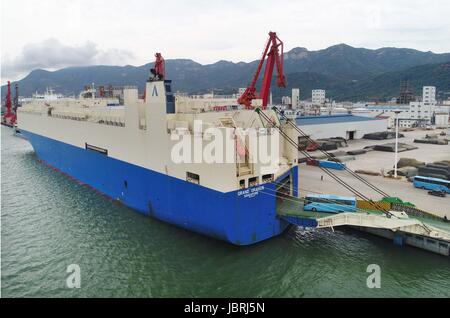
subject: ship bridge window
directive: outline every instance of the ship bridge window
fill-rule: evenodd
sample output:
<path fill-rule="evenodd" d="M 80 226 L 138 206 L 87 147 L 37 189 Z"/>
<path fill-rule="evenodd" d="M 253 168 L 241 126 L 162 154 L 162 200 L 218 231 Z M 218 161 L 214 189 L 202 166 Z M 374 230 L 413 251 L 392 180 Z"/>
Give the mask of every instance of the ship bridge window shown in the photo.
<path fill-rule="evenodd" d="M 200 184 L 199 180 L 199 176 L 200 175 L 196 174 L 190 172 L 186 172 L 186 181 L 197 184 Z"/>
<path fill-rule="evenodd" d="M 240 189 L 245 189 L 245 179 L 243 179 L 239 181 L 239 185 Z"/>

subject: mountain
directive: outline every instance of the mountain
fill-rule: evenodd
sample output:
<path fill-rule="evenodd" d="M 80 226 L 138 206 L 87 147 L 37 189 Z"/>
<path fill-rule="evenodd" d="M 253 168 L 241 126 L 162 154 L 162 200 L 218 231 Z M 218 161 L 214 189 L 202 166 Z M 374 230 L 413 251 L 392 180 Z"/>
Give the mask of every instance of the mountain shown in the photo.
<path fill-rule="evenodd" d="M 450 53 L 442 54 L 435 54 L 431 52 L 423 52 L 411 49 L 395 48 L 383 48 L 375 50 L 371 50 L 362 48 L 355 48 L 345 44 L 339 44 L 328 48 L 324 50 L 310 52 L 303 48 L 296 48 L 287 53 L 285 59 L 286 66 L 291 73 L 298 72 L 312 72 L 336 77 L 342 80 L 356 80 L 382 74 L 386 72 L 403 70 L 412 67 L 427 64 L 446 62 L 450 60 Z"/>
<path fill-rule="evenodd" d="M 410 49 L 384 48 L 374 50 L 352 47 L 342 43 L 323 50 L 312 51 L 299 47 L 285 53 L 284 60 L 285 72 L 288 78 L 289 88 L 300 87 L 303 100 L 310 97 L 310 90 L 316 88 L 327 88 L 327 95 L 337 100 L 378 99 L 397 95 L 401 78 L 408 78 L 416 86 L 427 84 L 432 85 L 434 81 L 439 89 L 450 90 L 449 70 L 439 68 L 441 64 L 450 61 L 450 53 L 438 54 Z M 43 70 L 35 70 L 18 82 L 21 95 L 28 96 L 37 90 L 42 92 L 49 85 L 62 94 L 76 94 L 86 85 L 92 83 L 99 85 L 136 85 L 142 93 L 152 62 L 141 66 L 99 66 L 71 67 L 51 72 Z M 258 61 L 233 63 L 228 61 L 220 61 L 213 64 L 203 65 L 189 59 L 166 59 L 166 72 L 173 81 L 175 91 L 191 93 L 201 93 L 213 90 L 219 94 L 227 94 L 235 92 L 237 88 L 247 86 L 256 68 Z M 273 87 L 275 98 L 285 95 L 290 95 L 290 91 Z"/>
<path fill-rule="evenodd" d="M 372 78 L 358 82 L 352 82 L 345 88 L 336 89 L 332 94 L 338 99 L 361 100 L 367 99 L 376 100 L 384 100 L 397 95 L 399 91 L 400 82 L 405 79 L 408 79 L 412 90 L 415 95 L 422 95 L 422 86 L 435 86 L 437 90 L 438 94 L 442 94 L 441 97 L 450 97 L 450 59 L 448 62 L 415 66 L 402 71 L 388 72 Z"/>
<path fill-rule="evenodd" d="M 77 94 L 86 85 L 93 83 L 97 85 L 134 85 L 138 86 L 139 90 L 143 91 L 145 83 L 149 75 L 150 68 L 154 66 L 152 62 L 138 67 L 128 65 L 123 67 L 115 66 L 97 66 L 75 67 L 66 68 L 52 72 L 38 69 L 33 71 L 27 76 L 18 82 L 21 95 L 29 96 L 37 90 L 42 92 L 48 86 L 53 87 L 57 92 L 65 94 Z M 235 63 L 222 61 L 209 65 L 202 65 L 191 60 L 179 59 L 175 60 L 166 60 L 166 72 L 173 81 L 175 90 L 189 93 L 202 92 L 217 88 L 231 90 L 242 85 L 246 86 L 247 76 L 254 71 L 248 63 Z"/>
<path fill-rule="evenodd" d="M 300 87 L 302 100 L 308 98 L 312 89 L 319 88 L 325 89 L 327 96 L 339 101 L 386 101 L 399 94 L 400 86 L 400 82 L 405 79 L 408 79 L 412 90 L 415 95 L 422 95 L 422 87 L 431 85 L 436 87 L 441 96 L 446 98 L 450 97 L 450 59 L 449 62 L 422 65 L 413 67 L 400 71 L 386 72 L 379 75 L 373 75 L 367 78 L 360 80 L 338 80 L 333 77 L 321 74 L 303 72 L 288 74 L 288 91 L 292 88 Z M 277 88 L 273 90 L 275 98 L 280 98 L 282 94 L 286 95 L 286 91 L 281 91 Z"/>

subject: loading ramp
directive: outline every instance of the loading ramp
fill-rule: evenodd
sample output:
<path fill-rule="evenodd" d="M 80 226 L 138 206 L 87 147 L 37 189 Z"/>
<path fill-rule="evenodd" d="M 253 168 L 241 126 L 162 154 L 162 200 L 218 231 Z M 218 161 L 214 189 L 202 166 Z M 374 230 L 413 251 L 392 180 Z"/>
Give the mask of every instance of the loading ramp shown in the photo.
<path fill-rule="evenodd" d="M 324 216 L 319 214 L 304 211 L 301 204 L 297 198 L 293 196 L 289 199 L 279 196 L 277 202 L 277 210 L 279 217 L 292 224 L 299 226 L 318 228 L 333 228 L 337 226 L 350 226 L 380 236 L 392 239 L 398 245 L 403 245 L 403 243 L 443 255 L 450 256 L 450 229 L 443 230 L 441 223 L 436 228 L 415 217 L 410 218 L 405 212 L 392 211 L 384 208 L 356 188 L 343 180 L 337 175 L 325 167 L 319 167 L 326 174 L 357 197 L 370 203 L 374 211 L 364 210 L 359 210 L 348 215 L 342 213 Z M 290 126 L 300 135 L 307 138 L 311 143 L 315 142 L 294 123 L 275 107 L 271 108 L 278 115 L 278 121 L 274 121 L 259 108 L 255 109 L 262 121 L 266 121 L 268 125 L 277 129 L 286 142 L 302 153 L 308 160 L 315 160 L 311 155 L 304 151 L 292 137 L 282 129 L 281 119 L 285 120 L 286 125 Z M 384 197 L 393 197 L 350 169 L 344 166 L 345 170 L 353 177 Z M 279 201 L 285 202 L 289 200 L 295 204 L 283 209 L 283 204 L 278 207 Z M 322 151 L 328 159 L 332 157 L 330 153 Z"/>
<path fill-rule="evenodd" d="M 348 226 L 371 233 L 376 235 L 394 239 L 394 242 L 398 242 L 399 237 L 405 237 L 400 241 L 413 246 L 448 256 L 450 255 L 450 224 L 442 222 L 438 226 L 432 225 L 422 220 L 416 218 L 410 217 L 405 213 L 392 211 L 390 215 L 377 211 L 368 211 L 348 212 L 335 214 L 304 211 L 301 199 L 296 200 L 290 199 L 288 200 L 279 200 L 277 206 L 277 212 L 280 218 L 291 224 L 297 226 L 321 229 L 330 228 L 334 231 L 334 227 L 344 226 Z M 418 237 L 424 239 L 427 244 L 418 245 L 412 243 L 413 239 Z M 437 251 L 433 246 L 437 244 L 445 247 Z"/>

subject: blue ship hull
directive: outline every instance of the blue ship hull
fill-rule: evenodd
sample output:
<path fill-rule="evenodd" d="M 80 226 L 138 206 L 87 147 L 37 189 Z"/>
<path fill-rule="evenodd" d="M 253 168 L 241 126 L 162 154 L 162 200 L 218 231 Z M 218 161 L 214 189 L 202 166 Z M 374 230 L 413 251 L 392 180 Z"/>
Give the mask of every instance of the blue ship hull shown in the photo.
<path fill-rule="evenodd" d="M 29 140 L 39 158 L 46 163 L 114 199 L 139 212 L 186 229 L 238 245 L 247 245 L 256 243 L 281 234 L 288 226 L 287 222 L 277 217 L 275 191 L 276 183 L 270 183 L 247 189 L 254 196 L 237 191 L 225 193 L 211 189 L 169 176 L 113 158 L 103 154 L 73 146 L 65 143 L 22 130 L 22 134 Z M 293 182 L 293 189 L 297 189 L 297 166 L 293 168 L 277 180 L 281 180 L 290 174 Z"/>

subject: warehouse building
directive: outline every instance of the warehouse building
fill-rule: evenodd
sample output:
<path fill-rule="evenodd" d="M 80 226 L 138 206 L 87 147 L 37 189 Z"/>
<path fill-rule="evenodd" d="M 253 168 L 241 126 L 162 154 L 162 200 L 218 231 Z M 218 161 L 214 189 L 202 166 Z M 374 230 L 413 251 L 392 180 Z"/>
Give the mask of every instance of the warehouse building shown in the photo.
<path fill-rule="evenodd" d="M 301 129 L 313 139 L 318 139 L 334 137 L 338 137 L 345 138 L 346 140 L 361 139 L 365 134 L 384 131 L 387 131 L 387 120 L 383 119 L 360 116 L 356 116 L 349 114 L 345 114 L 343 115 L 309 116 L 299 117 L 296 119 L 296 123 L 300 129 Z"/>

